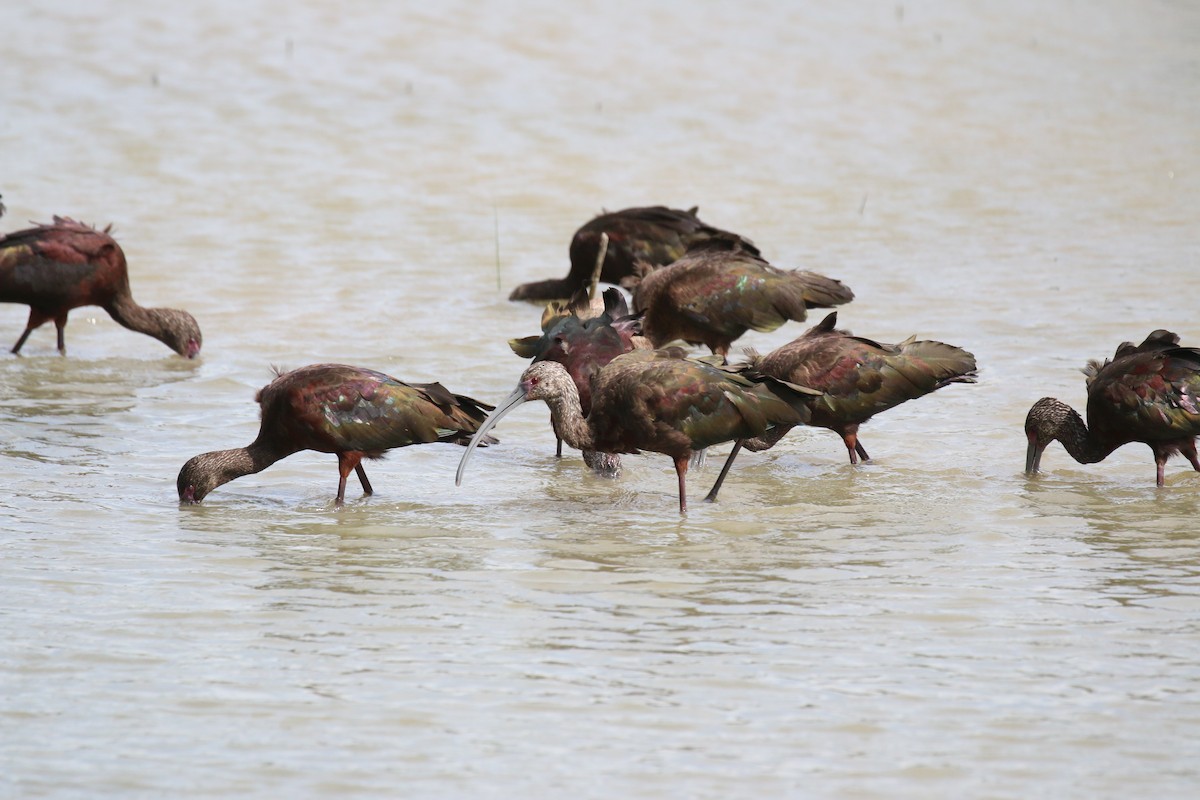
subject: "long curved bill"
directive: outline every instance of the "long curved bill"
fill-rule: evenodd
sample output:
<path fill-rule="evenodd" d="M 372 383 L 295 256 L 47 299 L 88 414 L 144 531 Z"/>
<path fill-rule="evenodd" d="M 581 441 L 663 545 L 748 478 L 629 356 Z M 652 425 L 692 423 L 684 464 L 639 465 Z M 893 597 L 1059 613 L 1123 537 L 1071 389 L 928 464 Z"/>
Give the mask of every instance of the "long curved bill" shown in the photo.
<path fill-rule="evenodd" d="M 483 437 L 498 423 L 501 418 L 526 401 L 526 390 L 519 385 L 505 400 L 500 403 L 484 421 L 475 433 L 468 444 L 461 458 L 456 474 L 455 485 L 460 486 L 468 459 Z"/>
<path fill-rule="evenodd" d="M 1040 464 L 1040 459 L 1044 448 L 1038 446 L 1037 442 L 1031 439 L 1028 444 L 1027 448 L 1025 474 L 1033 474 L 1038 472 Z"/>

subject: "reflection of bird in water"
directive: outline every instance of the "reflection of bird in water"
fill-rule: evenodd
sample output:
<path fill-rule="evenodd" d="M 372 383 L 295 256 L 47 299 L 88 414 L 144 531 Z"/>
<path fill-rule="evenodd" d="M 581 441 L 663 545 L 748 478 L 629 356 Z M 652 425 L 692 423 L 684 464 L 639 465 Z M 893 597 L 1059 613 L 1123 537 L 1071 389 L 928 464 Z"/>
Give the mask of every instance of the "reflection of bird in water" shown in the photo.
<path fill-rule="evenodd" d="M 361 464 L 362 458 L 380 458 L 390 449 L 431 442 L 466 443 L 492 407 L 447 391 L 440 383 L 408 384 L 374 370 L 335 364 L 317 364 L 282 373 L 255 395 L 261 411 L 260 433 L 249 446 L 201 454 L 189 460 L 180 471 L 176 484 L 181 502 L 198 503 L 215 488 L 234 479 L 260 471 L 297 452 L 307 450 L 337 454 L 340 478 L 335 503 L 342 505 L 349 472 L 355 471 L 367 496 L 374 492 Z"/>
<path fill-rule="evenodd" d="M 657 348 L 677 339 L 709 347 L 713 353 L 726 357 L 732 342 L 750 330 L 773 331 L 789 320 L 805 320 L 808 308 L 839 306 L 853 299 L 853 292 L 839 281 L 805 270 L 782 270 L 769 264 L 753 245 L 734 235 L 718 235 L 693 244 L 681 258 L 668 266 L 651 270 L 641 267 L 641 274 L 622 282 L 633 291 L 633 309 L 643 314 L 643 332 Z"/>
<path fill-rule="evenodd" d="M 1039 470 L 1041 456 L 1048 444 L 1057 439 L 1078 463 L 1094 463 L 1102 461 L 1117 448 L 1134 441 L 1148 444 L 1154 453 L 1157 485 L 1164 485 L 1164 466 L 1171 454 L 1182 453 L 1199 472 L 1195 437 L 1200 434 L 1200 348 L 1180 347 L 1178 334 L 1156 329 L 1142 344 L 1122 343 L 1111 360 L 1090 362 L 1084 371 L 1087 376 L 1087 424 L 1074 409 L 1054 398 L 1041 398 L 1031 408 L 1024 423 L 1027 440 L 1026 472 L 1033 473 Z"/>
<path fill-rule="evenodd" d="M 69 311 L 80 306 L 95 305 L 103 307 L 115 321 L 127 328 L 156 338 L 181 355 L 192 358 L 199 353 L 202 340 L 198 324 L 188 312 L 174 309 L 141 307 L 132 298 L 124 253 L 106 230 L 101 231 L 67 218 L 55 217 L 53 223 L 0 236 L 0 301 L 30 305 L 30 314 L 26 328 L 12 349 L 17 354 L 33 330 L 50 321 L 56 324 L 58 351 L 66 355 L 64 332 Z"/>
<path fill-rule="evenodd" d="M 725 232 L 704 223 L 697 218 L 697 208 L 681 210 L 655 206 L 602 213 L 582 226 L 574 235 L 570 247 L 571 269 L 565 278 L 544 280 L 520 285 L 510 295 L 510 300 L 547 300 L 568 298 L 587 285 L 602 248 L 601 237 L 607 233 L 608 245 L 599 275 L 599 280 L 614 284 L 634 274 L 634 264 L 644 262 L 655 266 L 668 264 L 681 257 L 691 243 Z"/>
<path fill-rule="evenodd" d="M 858 427 L 875 415 L 953 383 L 974 383 L 976 365 L 974 356 L 961 348 L 935 341 L 918 341 L 913 337 L 897 345 L 883 344 L 836 329 L 837 313 L 833 312 L 799 337 L 764 356 L 752 355 L 750 367 L 773 377 L 819 390 L 823 394 L 807 402 L 811 413 L 810 426 L 826 428 L 841 436 L 853 465 L 870 457 L 858 438 Z M 736 443 L 707 499 L 714 501 L 726 473 L 742 445 L 753 452 L 769 449 L 791 429 L 780 425 L 762 437 Z"/>
<path fill-rule="evenodd" d="M 475 442 L 511 410 L 526 401 L 542 399 L 549 405 L 556 434 L 574 448 L 613 453 L 659 452 L 671 456 L 677 472 L 680 512 L 686 512 L 685 478 L 690 456 L 697 450 L 722 442 L 759 436 L 777 425 L 797 425 L 807 420 L 808 390 L 766 378 L 754 379 L 700 361 L 681 358 L 682 352 L 678 351 L 636 350 L 616 358 L 596 373 L 592 386 L 591 412 L 585 415 L 581 409 L 578 391 L 566 368 L 555 362 L 538 362 L 527 368 L 514 392 L 480 426 L 460 463 L 456 482 L 460 482 Z"/>

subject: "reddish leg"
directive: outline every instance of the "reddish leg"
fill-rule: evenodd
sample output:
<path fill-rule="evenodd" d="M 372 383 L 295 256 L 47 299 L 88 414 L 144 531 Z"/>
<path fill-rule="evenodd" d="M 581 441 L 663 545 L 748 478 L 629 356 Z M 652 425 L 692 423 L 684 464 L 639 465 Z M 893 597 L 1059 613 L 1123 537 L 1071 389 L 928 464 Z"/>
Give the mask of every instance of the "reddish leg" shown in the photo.
<path fill-rule="evenodd" d="M 689 457 L 683 456 L 674 458 L 675 466 L 678 478 L 678 483 L 680 507 L 680 511 L 681 515 L 685 515 L 687 510 L 686 499 L 685 477 L 688 469 Z"/>
<path fill-rule="evenodd" d="M 359 470 L 362 457 L 360 452 L 349 451 L 337 454 L 339 465 L 339 482 L 335 505 L 343 506 L 347 479 L 351 471 Z M 359 471 L 360 480 L 365 481 L 365 474 Z M 369 484 L 365 484 L 365 490 Z"/>
<path fill-rule="evenodd" d="M 839 431 L 842 437 L 849 454 L 849 458 L 852 465 L 859 464 L 859 456 L 864 461 L 871 459 L 863 447 L 859 442 L 857 437 L 858 425 L 849 425 Z"/>
<path fill-rule="evenodd" d="M 1198 460 L 1197 451 L 1195 440 L 1192 440 L 1187 443 L 1180 446 L 1180 451 L 1189 461 L 1195 470 L 1200 472 L 1200 460 Z"/>

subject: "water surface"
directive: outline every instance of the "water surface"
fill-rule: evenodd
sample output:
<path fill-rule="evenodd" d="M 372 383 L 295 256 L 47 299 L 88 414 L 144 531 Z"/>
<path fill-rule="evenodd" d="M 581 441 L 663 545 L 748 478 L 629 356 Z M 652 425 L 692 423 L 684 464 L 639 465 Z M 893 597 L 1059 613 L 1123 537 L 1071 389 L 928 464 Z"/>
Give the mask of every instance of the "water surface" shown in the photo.
<path fill-rule="evenodd" d="M 1055 444 L 1036 479 L 1022 476 L 1025 410 L 1044 394 L 1084 405 L 1083 364 L 1163 326 L 1195 344 L 1200 201 L 1200 11 L 1187 3 L 873 3 L 844 8 L 763 0 L 716 8 L 681 2 L 423 4 L 216 2 L 164 12 L 117 0 L 86 5 L 53 0 L 7 8 L 0 85 L 0 182 L 8 231 L 56 213 L 115 226 L 141 303 L 190 309 L 206 333 L 203 357 L 188 363 L 90 308 L 73 312 L 63 360 L 48 328 L 0 363 L 0 719 L 0 794 L 13 797 L 1020 797 L 1186 797 L 1200 779 L 1200 563 L 1196 533 L 1200 477 L 1176 460 L 1158 491 L 1149 449 L 1130 445 L 1101 465 L 1078 466 Z M 504 342 L 536 331 L 538 309 L 504 299 L 516 283 L 565 274 L 570 233 L 599 210 L 654 203 L 700 208 L 704 220 L 753 238 L 776 265 L 809 267 L 847 281 L 858 298 L 839 312 L 844 327 L 889 342 L 915 334 L 963 345 L 978 355 L 982 377 L 876 418 L 861 434 L 875 462 L 854 469 L 832 433 L 798 430 L 768 454 L 743 454 L 718 503 L 677 516 L 674 472 L 665 456 L 628 457 L 620 480 L 591 477 L 575 456 L 556 461 L 544 406 L 523 407 L 497 429 L 503 445 L 476 454 L 462 488 L 452 486 L 458 447 L 409 447 L 370 467 L 377 494 L 334 510 L 335 460 L 310 452 L 216 490 L 201 507 L 178 508 L 173 479 L 188 456 L 250 442 L 257 428 L 253 393 L 280 368 L 328 360 L 360 364 L 493 402 L 508 394 L 523 366 Z M 0 305 L 0 342 L 16 341 L 27 310 Z M 795 323 L 742 341 L 765 351 L 805 329 Z M 690 483 L 697 502 L 717 472 L 713 462 Z"/>

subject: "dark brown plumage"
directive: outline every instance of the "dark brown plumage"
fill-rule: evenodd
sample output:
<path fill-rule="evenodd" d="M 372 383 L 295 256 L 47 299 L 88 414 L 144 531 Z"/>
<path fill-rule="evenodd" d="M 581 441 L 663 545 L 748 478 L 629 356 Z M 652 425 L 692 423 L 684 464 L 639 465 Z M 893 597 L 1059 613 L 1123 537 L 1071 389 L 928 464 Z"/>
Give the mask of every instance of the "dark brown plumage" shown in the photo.
<path fill-rule="evenodd" d="M 201 349 L 202 337 L 196 320 L 186 311 L 163 308 L 143 308 L 132 299 L 124 254 L 107 229 L 101 231 L 67 218 L 55 217 L 53 224 L 37 226 L 0 237 L 0 301 L 30 305 L 30 314 L 26 328 L 11 351 L 18 353 L 33 330 L 52 320 L 56 325 L 58 351 L 66 355 L 64 331 L 70 310 L 87 305 L 99 305 L 117 322 L 127 328 L 156 338 L 181 355 L 193 359 Z"/>
<path fill-rule="evenodd" d="M 953 383 L 974 383 L 976 376 L 975 356 L 961 348 L 935 341 L 918 341 L 913 337 L 897 345 L 883 344 L 836 329 L 837 313 L 835 312 L 796 339 L 764 356 L 752 355 L 749 366 L 773 377 L 806 386 L 823 394 L 808 401 L 811 417 L 807 425 L 830 429 L 841 436 L 853 465 L 870 457 L 858 438 L 859 426 L 877 414 Z M 715 500 L 725 475 L 742 445 L 752 451 L 767 450 L 785 435 L 791 427 L 779 426 L 765 436 L 736 443 L 706 500 Z"/>
<path fill-rule="evenodd" d="M 608 233 L 609 242 L 599 280 L 615 284 L 634 273 L 634 264 L 640 261 L 655 265 L 669 264 L 683 255 L 690 243 L 724 232 L 699 220 L 695 206 L 687 211 L 654 206 L 602 213 L 581 227 L 573 236 L 569 251 L 571 264 L 570 270 L 566 278 L 545 280 L 519 285 L 510 295 L 509 299 L 539 301 L 569 298 L 589 283 L 600 251 L 601 234 Z"/>
<path fill-rule="evenodd" d="M 1027 440 L 1026 471 L 1031 474 L 1039 470 L 1041 456 L 1048 444 L 1057 439 L 1078 463 L 1097 463 L 1125 444 L 1141 441 L 1152 449 L 1156 465 L 1156 484 L 1163 487 L 1166 460 L 1176 453 L 1183 453 L 1196 471 L 1200 471 L 1195 439 L 1200 433 L 1200 348 L 1180 347 L 1178 334 L 1156 329 L 1139 345 L 1123 343 L 1110 361 L 1090 361 L 1085 370 L 1087 389 L 1086 423 L 1074 409 L 1054 398 L 1041 398 L 1031 408 L 1024 423 Z"/>
<path fill-rule="evenodd" d="M 646 341 L 641 335 L 640 318 L 629 315 L 624 298 L 618 289 L 610 288 L 603 293 L 604 311 L 596 316 L 588 316 L 591 309 L 584 289 L 559 314 L 545 319 L 543 335 L 510 340 L 509 345 L 518 356 L 538 361 L 553 361 L 563 365 L 575 383 L 584 416 L 590 412 L 592 379 L 599 370 L 617 356 L 629 352 Z M 598 473 L 614 477 L 620 470 L 620 459 L 618 455 L 584 450 L 583 456 L 586 463 Z M 561 439 L 557 442 L 556 454 L 561 456 Z"/>
<path fill-rule="evenodd" d="M 617 357 L 597 372 L 592 385 L 592 408 L 586 416 L 582 413 L 578 392 L 566 369 L 556 362 L 537 362 L 525 370 L 516 390 L 485 420 L 461 459 L 455 483 L 459 484 L 475 442 L 516 406 L 530 400 L 543 399 L 550 408 L 555 433 L 573 447 L 612 453 L 636 453 L 644 450 L 666 454 L 673 459 L 678 479 L 680 513 L 686 513 L 685 476 L 692 453 L 716 443 L 762 435 L 774 426 L 800 424 L 808 418 L 803 402 L 809 391 L 766 378 L 757 380 L 696 360 L 679 358 L 681 351 L 637 350 Z"/>
<path fill-rule="evenodd" d="M 205 453 L 190 459 L 182 468 L 176 481 L 180 501 L 197 504 L 213 489 L 233 479 L 258 472 L 299 451 L 306 450 L 337 454 L 340 478 L 335 503 L 343 504 L 347 476 L 355 470 L 366 495 L 374 493 L 361 464 L 363 458 L 381 458 L 388 449 L 433 442 L 466 444 L 492 406 L 447 391 L 440 383 L 408 384 L 379 372 L 350 365 L 316 364 L 281 374 L 256 394 L 261 418 L 259 434 L 248 447 Z"/>
<path fill-rule="evenodd" d="M 805 320 L 808 308 L 836 306 L 853 300 L 853 292 L 839 281 L 805 270 L 784 270 L 771 266 L 753 246 L 735 236 L 715 236 L 692 245 L 684 256 L 669 266 L 651 270 L 642 268 L 642 276 L 626 280 L 623 284 L 632 289 L 634 311 L 643 313 L 643 331 L 656 348 L 676 339 L 709 347 L 712 352 L 726 357 L 731 344 L 748 330 L 773 331 L 789 320 Z"/>

